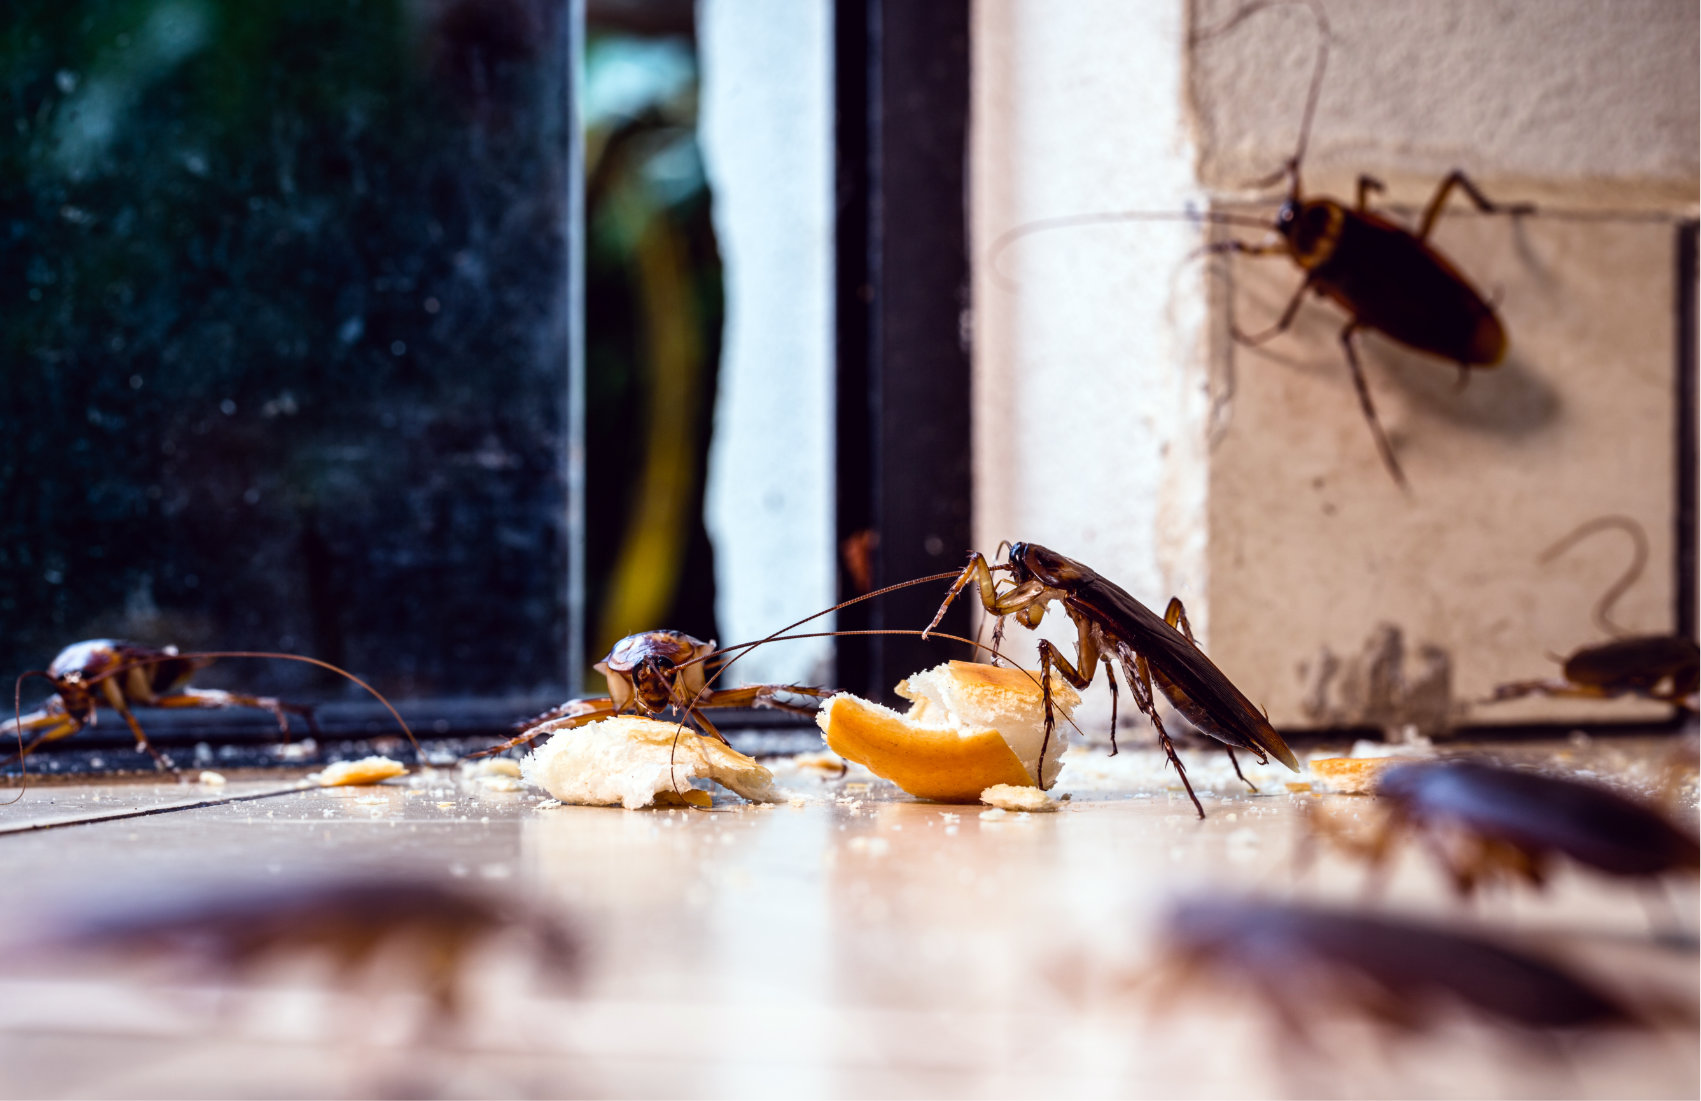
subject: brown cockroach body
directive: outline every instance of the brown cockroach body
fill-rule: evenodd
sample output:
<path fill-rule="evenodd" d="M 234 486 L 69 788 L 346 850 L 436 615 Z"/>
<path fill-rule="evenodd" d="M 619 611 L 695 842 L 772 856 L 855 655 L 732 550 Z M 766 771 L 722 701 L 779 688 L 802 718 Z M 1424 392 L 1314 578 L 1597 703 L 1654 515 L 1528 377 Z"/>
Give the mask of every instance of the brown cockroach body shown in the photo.
<path fill-rule="evenodd" d="M 1477 935 L 1388 917 L 1253 900 L 1197 900 L 1177 905 L 1163 924 L 1162 993 L 1192 987 L 1200 978 L 1212 978 L 1235 987 L 1250 987 L 1272 1011 L 1289 1039 L 1309 1044 L 1319 1008 L 1331 1005 L 1364 1015 L 1397 1032 L 1416 1035 L 1431 1030 L 1452 1008 L 1467 1007 L 1491 1022 L 1540 1034 L 1642 1026 L 1645 1019 L 1620 999 L 1556 964 Z"/>
<path fill-rule="evenodd" d="M 1505 329 L 1492 306 L 1463 273 L 1428 241 L 1448 197 L 1457 187 L 1483 212 L 1521 215 L 1534 211 L 1529 204 L 1502 205 L 1492 202 L 1461 170 L 1451 172 L 1432 195 L 1414 232 L 1370 210 L 1369 197 L 1385 185 L 1371 175 L 1359 174 L 1354 206 L 1329 198 L 1302 196 L 1300 172 L 1327 60 L 1329 25 L 1319 5 L 1306 0 L 1320 31 L 1318 58 L 1295 152 L 1278 175 L 1288 178 L 1288 192 L 1272 227 L 1276 239 L 1259 245 L 1233 240 L 1210 245 L 1210 251 L 1286 256 L 1305 276 L 1274 326 L 1250 336 L 1235 330 L 1235 339 L 1250 346 L 1262 343 L 1289 329 L 1307 292 L 1334 301 L 1349 317 L 1339 336 L 1360 405 L 1386 468 L 1403 488 L 1407 482 L 1378 419 L 1352 337 L 1360 330 L 1372 330 L 1417 351 L 1458 365 L 1462 384 L 1471 368 L 1491 368 L 1503 361 L 1508 343 Z M 1195 43 L 1222 34 L 1259 11 L 1298 0 L 1249 5 L 1220 27 L 1197 36 Z"/>
<path fill-rule="evenodd" d="M 1199 730 L 1224 745 L 1239 776 L 1235 748 L 1248 750 L 1262 764 L 1272 756 L 1297 773 L 1298 760 L 1267 719 L 1195 643 L 1180 599 L 1172 599 L 1161 618 L 1122 589 L 1080 563 L 1034 543 L 1014 543 L 1006 562 L 993 566 L 977 552 L 956 579 L 928 630 L 932 630 L 961 591 L 973 581 L 986 611 L 1001 618 L 1012 615 L 1031 629 L 1037 627 L 1049 602 L 1058 601 L 1079 630 L 1076 660 L 1072 665 L 1048 639 L 1039 641 L 1047 739 L 1042 746 L 1042 761 L 1054 722 L 1048 675 L 1054 669 L 1079 690 L 1087 688 L 1102 662 L 1111 688 L 1113 754 L 1116 698 L 1115 657 L 1140 709 L 1152 723 L 1165 752 L 1202 818 L 1206 816 L 1156 710 L 1153 685 Z M 1013 585 L 1000 593 L 993 572 L 1009 571 Z"/>
<path fill-rule="evenodd" d="M 151 744 L 131 709 L 136 706 L 171 709 L 249 707 L 269 711 L 287 736 L 289 714 L 300 715 L 312 730 L 318 731 L 312 708 L 267 697 L 188 687 L 189 680 L 214 660 L 209 655 L 181 654 L 175 646 L 157 648 L 120 640 L 98 639 L 75 643 L 61 651 L 44 673 L 57 693 L 38 711 L 0 723 L 0 736 L 33 734 L 18 756 L 26 755 L 43 742 L 66 738 L 97 722 L 97 706 L 104 704 L 118 713 L 129 727 L 139 748 L 149 753 L 162 770 L 171 766 Z"/>
<path fill-rule="evenodd" d="M 993 247 L 993 258 L 1018 238 L 1039 230 L 1132 221 L 1184 219 L 1267 229 L 1272 236 L 1261 244 L 1231 239 L 1208 245 L 1205 252 L 1287 257 L 1305 276 L 1276 322 L 1264 331 L 1249 335 L 1230 324 L 1234 340 L 1252 347 L 1289 330 L 1307 293 L 1331 300 L 1348 315 L 1340 339 L 1356 395 L 1385 467 L 1400 486 L 1407 488 L 1405 476 L 1381 426 L 1353 338 L 1362 330 L 1375 331 L 1416 351 L 1458 365 L 1463 383 L 1470 369 L 1494 368 L 1506 354 L 1509 339 L 1494 309 L 1467 277 L 1428 240 L 1448 197 L 1458 188 L 1484 213 L 1528 214 L 1535 210 L 1530 204 L 1495 204 L 1460 170 L 1453 171 L 1437 186 L 1415 232 L 1371 210 L 1368 199 L 1385 185 L 1367 173 L 1358 176 L 1356 203 L 1301 195 L 1301 169 L 1326 67 L 1330 31 L 1326 16 L 1314 0 L 1272 0 L 1248 5 L 1223 24 L 1193 36 L 1194 46 L 1222 35 L 1256 13 L 1277 7 L 1300 6 L 1311 11 L 1319 30 L 1319 50 L 1295 152 L 1278 173 L 1255 184 L 1266 188 L 1286 177 L 1289 188 L 1273 223 L 1225 211 L 1185 214 L 1131 212 L 1059 217 L 1029 223 L 1002 235 Z"/>
<path fill-rule="evenodd" d="M 524 722 L 515 738 L 472 756 L 485 756 L 504 752 L 555 732 L 629 712 L 653 717 L 673 708 L 711 736 L 727 741 L 702 712 L 707 708 L 757 707 L 812 715 L 812 709 L 782 700 L 782 694 L 825 699 L 833 691 L 804 685 L 756 685 L 730 689 L 708 689 L 709 661 L 718 654 L 714 641 L 704 642 L 680 631 L 658 630 L 626 636 L 594 667 L 608 679 L 609 695 L 572 700 Z"/>
<path fill-rule="evenodd" d="M 1600 597 L 1591 615 L 1602 632 L 1615 636 L 1614 641 L 1586 646 L 1561 660 L 1561 676 L 1556 679 L 1535 679 L 1498 685 L 1487 703 L 1536 695 L 1564 698 L 1608 699 L 1634 695 L 1696 711 L 1701 654 L 1695 640 L 1676 635 L 1631 635 L 1613 620 L 1610 609 L 1632 587 L 1644 569 L 1648 558 L 1647 536 L 1640 523 L 1625 515 L 1607 515 L 1584 522 L 1543 552 L 1538 561 L 1546 564 L 1596 532 L 1617 528 L 1632 539 L 1633 558 L 1623 573 Z"/>
<path fill-rule="evenodd" d="M 461 1008 L 465 973 L 473 953 L 496 936 L 513 931 L 529 941 L 537 966 L 570 983 L 578 975 L 583 956 L 577 934 L 557 917 L 483 891 L 471 893 L 422 879 L 337 879 L 217 887 L 192 885 L 165 893 L 157 889 L 127 895 L 124 906 L 86 905 L 61 910 L 37 947 L 152 959 L 208 972 L 215 978 L 240 980 L 283 957 L 320 956 L 332 964 L 339 986 L 373 974 L 380 959 L 396 965 L 395 978 L 412 984 L 427 997 L 437 1020 L 451 1023 Z"/>
<path fill-rule="evenodd" d="M 1535 695 L 1564 698 L 1599 699 L 1638 696 L 1695 711 L 1701 679 L 1701 652 L 1695 640 L 1669 634 L 1623 638 L 1581 648 L 1562 660 L 1560 678 L 1530 680 L 1497 685 L 1490 701 L 1499 701 Z"/>
<path fill-rule="evenodd" d="M 1351 837 L 1327 819 L 1313 814 L 1315 831 L 1366 860 L 1379 873 L 1402 835 L 1417 836 L 1445 867 L 1461 897 L 1471 895 L 1480 883 L 1501 878 L 1520 879 L 1540 888 L 1555 857 L 1564 857 L 1609 876 L 1647 879 L 1674 872 L 1694 875 L 1701 869 L 1701 852 L 1696 839 L 1653 809 L 1616 792 L 1592 784 L 1467 761 L 1447 761 L 1394 766 L 1381 776 L 1373 791 L 1387 815 L 1369 837 Z"/>

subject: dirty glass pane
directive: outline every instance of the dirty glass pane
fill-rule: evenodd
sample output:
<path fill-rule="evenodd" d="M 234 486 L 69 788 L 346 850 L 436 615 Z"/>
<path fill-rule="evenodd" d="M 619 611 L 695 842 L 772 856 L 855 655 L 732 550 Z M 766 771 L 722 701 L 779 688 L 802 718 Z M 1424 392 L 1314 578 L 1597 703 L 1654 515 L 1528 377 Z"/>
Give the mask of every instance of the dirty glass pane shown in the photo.
<path fill-rule="evenodd" d="M 565 480 L 567 98 L 566 3 L 552 0 L 10 0 L 0 12 L 0 356 L 0 670 L 39 668 L 73 640 L 109 635 L 190 648 L 250 647 L 304 652 L 358 670 L 398 697 L 557 695 L 565 689 Z M 303 666 L 266 670 L 267 689 L 336 697 L 352 691 Z M 203 681 L 229 684 L 255 675 L 226 662 Z"/>

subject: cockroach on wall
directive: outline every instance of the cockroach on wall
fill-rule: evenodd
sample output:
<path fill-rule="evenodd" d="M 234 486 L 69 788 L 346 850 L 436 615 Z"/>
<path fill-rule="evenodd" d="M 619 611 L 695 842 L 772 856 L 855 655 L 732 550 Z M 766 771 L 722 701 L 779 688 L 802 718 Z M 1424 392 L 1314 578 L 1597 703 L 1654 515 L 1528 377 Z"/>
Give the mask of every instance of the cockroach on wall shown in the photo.
<path fill-rule="evenodd" d="M 1265 330 L 1249 334 L 1230 323 L 1231 336 L 1239 343 L 1255 347 L 1289 330 L 1307 293 L 1331 300 L 1348 315 L 1339 336 L 1358 401 L 1385 467 L 1400 487 L 1410 489 L 1391 444 L 1381 426 L 1353 338 L 1362 330 L 1374 331 L 1414 350 L 1458 366 L 1462 384 L 1470 370 L 1496 367 L 1505 357 L 1509 338 L 1491 303 L 1428 239 L 1448 198 L 1458 189 L 1482 212 L 1521 215 L 1533 212 L 1533 205 L 1493 203 L 1465 173 L 1456 169 L 1443 179 L 1427 205 L 1415 232 L 1369 209 L 1370 196 L 1385 189 L 1383 183 L 1367 173 L 1358 177 L 1356 201 L 1351 205 L 1327 197 L 1305 197 L 1301 190 L 1301 170 L 1326 68 L 1330 35 L 1328 19 L 1316 0 L 1271 0 L 1246 6 L 1221 25 L 1193 35 L 1195 48 L 1230 31 L 1254 15 L 1275 8 L 1298 6 L 1310 11 L 1319 29 L 1318 51 L 1295 152 L 1280 170 L 1254 185 L 1264 189 L 1286 179 L 1287 191 L 1273 223 L 1222 211 L 1187 214 L 1131 212 L 1062 217 L 1031 222 L 1000 235 L 992 247 L 992 262 L 1019 238 L 1041 230 L 1132 221 L 1187 219 L 1268 230 L 1272 236 L 1260 244 L 1231 239 L 1206 246 L 1204 252 L 1286 257 L 1302 269 L 1303 279 L 1277 320 Z"/>
<path fill-rule="evenodd" d="M 160 769 L 172 768 L 168 760 L 150 743 L 132 708 L 192 709 L 255 708 L 272 713 L 287 736 L 289 714 L 299 715 L 316 731 L 313 708 L 269 697 L 189 687 L 190 678 L 217 659 L 239 657 L 296 661 L 327 669 L 356 683 L 384 704 L 418 753 L 420 749 L 410 730 L 383 696 L 361 679 L 329 663 L 301 655 L 256 651 L 180 652 L 175 646 L 155 647 L 113 639 L 96 639 L 75 643 L 61 651 L 46 670 L 26 672 L 18 678 L 14 717 L 0 724 L 0 738 L 10 735 L 18 738 L 18 753 L 0 764 L 22 759 L 43 743 L 70 737 L 98 720 L 97 706 L 104 705 L 119 713 L 135 737 L 138 748 L 150 754 Z M 32 676 L 49 680 L 55 693 L 42 708 L 23 716 L 19 704 L 22 681 Z M 26 745 L 25 734 L 33 735 Z"/>
<path fill-rule="evenodd" d="M 1606 634 L 1615 636 L 1611 641 L 1585 646 L 1560 659 L 1561 677 L 1520 681 L 1498 685 L 1487 703 L 1538 695 L 1560 698 L 1597 699 L 1638 696 L 1695 711 L 1701 679 L 1701 655 L 1696 640 L 1676 635 L 1636 635 L 1620 626 L 1610 615 L 1613 605 L 1639 579 L 1648 558 L 1647 535 L 1638 522 L 1626 516 L 1611 515 L 1584 522 L 1541 554 L 1540 561 L 1547 564 L 1596 532 L 1618 529 L 1632 538 L 1633 558 L 1623 575 L 1602 595 L 1592 613 L 1596 624 Z"/>
<path fill-rule="evenodd" d="M 1297 759 L 1268 720 L 1206 655 L 1194 640 L 1181 600 L 1172 598 L 1163 618 L 1083 564 L 1035 543 L 1014 543 L 1006 561 L 992 566 L 977 552 L 956 579 L 928 630 L 932 631 L 964 588 L 974 582 L 985 610 L 1001 619 L 1012 614 L 1029 629 L 1037 628 L 1049 603 L 1058 601 L 1079 630 L 1076 660 L 1072 665 L 1048 639 L 1039 642 L 1046 737 L 1040 756 L 1042 767 L 1054 722 L 1049 673 L 1054 669 L 1079 690 L 1088 687 L 1102 662 L 1112 693 L 1112 745 L 1115 752 L 1116 681 L 1112 658 L 1118 663 L 1140 709 L 1152 723 L 1169 763 L 1175 768 L 1201 819 L 1206 816 L 1155 707 L 1153 684 L 1194 727 L 1224 745 L 1237 774 L 1245 782 L 1234 753 L 1236 747 L 1250 752 L 1262 765 L 1272 756 L 1297 773 Z M 1000 592 L 994 572 L 1009 572 L 1013 585 Z"/>

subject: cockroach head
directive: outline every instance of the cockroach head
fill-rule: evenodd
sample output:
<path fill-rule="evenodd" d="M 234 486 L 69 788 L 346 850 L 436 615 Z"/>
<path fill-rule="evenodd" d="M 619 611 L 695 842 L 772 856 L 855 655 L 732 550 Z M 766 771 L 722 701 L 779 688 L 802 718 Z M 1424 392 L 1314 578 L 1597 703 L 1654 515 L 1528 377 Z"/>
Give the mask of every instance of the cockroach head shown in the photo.
<path fill-rule="evenodd" d="M 1015 543 L 1010 550 L 1010 565 L 1012 578 L 1019 585 L 1035 579 L 1048 587 L 1067 590 L 1077 587 L 1091 576 L 1090 571 L 1077 562 L 1037 544 L 1029 543 Z"/>
<path fill-rule="evenodd" d="M 651 654 L 642 658 L 632 672 L 634 695 L 641 708 L 651 714 L 665 709 L 672 701 L 672 690 L 677 677 L 677 667 L 671 659 L 664 656 Z"/>
<path fill-rule="evenodd" d="M 73 717 L 85 722 L 92 718 L 95 707 L 95 702 L 91 691 L 92 683 L 86 678 L 81 670 L 72 670 L 61 675 L 47 677 L 53 684 L 65 711 Z"/>
<path fill-rule="evenodd" d="M 1329 259 L 1341 232 L 1344 217 L 1338 205 L 1328 200 L 1301 200 L 1291 196 L 1278 211 L 1274 230 L 1284 239 L 1294 260 L 1307 270 Z"/>

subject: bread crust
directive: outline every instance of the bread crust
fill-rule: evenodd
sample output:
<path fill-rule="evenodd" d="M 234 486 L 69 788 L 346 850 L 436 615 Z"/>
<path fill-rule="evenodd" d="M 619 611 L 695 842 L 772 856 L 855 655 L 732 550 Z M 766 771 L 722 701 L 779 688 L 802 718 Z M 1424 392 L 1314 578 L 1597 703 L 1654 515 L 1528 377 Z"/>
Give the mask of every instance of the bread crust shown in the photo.
<path fill-rule="evenodd" d="M 830 698 L 816 715 L 830 748 L 846 759 L 860 763 L 915 797 L 944 802 L 975 803 L 984 789 L 997 785 L 1034 786 L 1034 781 L 1005 740 L 994 728 L 966 729 L 917 723 L 887 708 L 845 693 Z"/>

